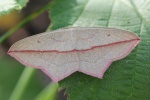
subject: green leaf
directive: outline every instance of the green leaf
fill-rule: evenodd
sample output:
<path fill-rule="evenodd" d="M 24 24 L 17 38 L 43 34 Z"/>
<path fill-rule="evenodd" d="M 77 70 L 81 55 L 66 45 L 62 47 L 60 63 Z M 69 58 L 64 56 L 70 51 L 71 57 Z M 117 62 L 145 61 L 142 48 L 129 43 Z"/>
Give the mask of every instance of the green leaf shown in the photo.
<path fill-rule="evenodd" d="M 27 0 L 0 0 L 0 16 L 4 15 L 2 14 L 7 14 L 11 11 L 16 10 L 21 10 L 25 5 L 26 7 L 26 3 L 29 1 Z"/>
<path fill-rule="evenodd" d="M 10 96 L 12 93 L 21 74 L 24 68 L 23 65 L 22 65 L 16 61 L 11 59 L 7 57 L 3 57 L 1 58 L 0 59 L 0 100 L 9 100 Z M 40 92 L 43 87 L 44 89 L 44 87 L 41 82 L 41 79 L 40 81 L 38 77 L 37 79 L 37 74 L 34 74 L 33 77 L 28 86 L 25 90 L 25 92 L 22 99 L 20 100 L 33 100 L 34 97 Z"/>
<path fill-rule="evenodd" d="M 52 4 L 50 11 L 50 15 L 52 22 L 51 29 L 56 29 L 65 27 L 70 26 L 95 27 L 110 27 L 123 29 L 131 31 L 137 34 L 141 37 L 141 41 L 139 45 L 132 51 L 132 53 L 125 58 L 121 60 L 113 62 L 110 67 L 104 75 L 103 79 L 100 79 L 77 72 L 65 79 L 59 82 L 60 88 L 67 88 L 66 92 L 70 100 L 149 100 L 150 98 L 150 53 L 149 51 L 150 49 L 150 1 L 148 0 L 143 1 L 141 0 L 55 0 Z"/>

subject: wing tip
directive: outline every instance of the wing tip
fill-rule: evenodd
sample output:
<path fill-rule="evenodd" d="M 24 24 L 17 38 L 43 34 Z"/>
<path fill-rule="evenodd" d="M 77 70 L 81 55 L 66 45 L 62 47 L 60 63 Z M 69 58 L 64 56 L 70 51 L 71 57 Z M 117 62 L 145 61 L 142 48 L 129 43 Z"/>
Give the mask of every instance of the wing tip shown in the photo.
<path fill-rule="evenodd" d="M 126 57 L 127 56 L 131 53 L 134 48 L 138 45 L 141 40 L 141 39 L 137 40 L 134 40 L 133 46 L 131 46 L 131 48 L 121 56 L 116 58 L 110 59 L 108 60 L 114 61 L 119 60 Z"/>
<path fill-rule="evenodd" d="M 51 78 L 54 83 L 58 83 L 61 79 L 56 78 L 54 77 L 43 68 L 41 68 L 42 71 Z"/>
<path fill-rule="evenodd" d="M 43 68 L 41 66 L 37 66 L 30 64 L 29 64 L 25 62 L 21 59 L 19 59 L 21 58 L 17 56 L 16 57 L 15 52 L 11 51 L 8 51 L 7 54 L 14 58 L 22 64 L 26 66 L 32 66 L 34 68 L 39 68 L 37 69 Z"/>

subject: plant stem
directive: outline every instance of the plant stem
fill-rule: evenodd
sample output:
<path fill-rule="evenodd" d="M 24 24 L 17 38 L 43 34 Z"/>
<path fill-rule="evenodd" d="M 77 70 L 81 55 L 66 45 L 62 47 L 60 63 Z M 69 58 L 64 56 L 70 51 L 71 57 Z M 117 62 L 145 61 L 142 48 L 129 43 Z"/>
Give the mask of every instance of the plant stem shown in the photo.
<path fill-rule="evenodd" d="M 46 5 L 32 14 L 27 17 L 22 21 L 15 26 L 7 32 L 2 36 L 0 38 L 0 43 L 1 43 L 14 33 L 16 31 L 22 27 L 30 21 L 35 18 L 42 13 L 47 9 L 49 8 L 50 4 L 50 3 Z"/>
<path fill-rule="evenodd" d="M 21 98 L 28 84 L 32 78 L 33 74 L 34 76 L 35 70 L 34 68 L 26 67 L 25 68 L 21 76 L 20 77 L 18 82 L 14 90 L 11 95 L 9 100 L 21 100 Z"/>
<path fill-rule="evenodd" d="M 25 89 L 27 86 L 35 71 L 35 69 L 27 67 L 26 67 L 23 72 L 14 90 L 11 95 L 9 100 L 21 100 L 21 98 L 25 90 Z M 1 43 L 14 33 L 16 31 L 22 27 L 30 21 L 35 18 L 42 13 L 47 9 L 49 8 L 50 4 L 50 3 L 48 4 L 35 12 L 35 13 L 32 14 L 27 17 L 22 21 L 7 32 L 2 36 L 0 38 L 0 43 Z"/>
<path fill-rule="evenodd" d="M 48 86 L 47 86 L 36 96 L 35 100 L 56 100 L 56 98 L 58 90 L 58 84 L 56 83 L 51 82 Z"/>

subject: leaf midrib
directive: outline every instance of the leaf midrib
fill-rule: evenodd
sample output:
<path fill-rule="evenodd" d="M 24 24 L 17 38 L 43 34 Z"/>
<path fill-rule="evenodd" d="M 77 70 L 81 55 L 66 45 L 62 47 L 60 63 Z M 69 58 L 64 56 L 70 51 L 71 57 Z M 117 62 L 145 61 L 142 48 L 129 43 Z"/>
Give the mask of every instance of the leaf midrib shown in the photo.
<path fill-rule="evenodd" d="M 84 6 L 79 15 L 76 19 L 72 25 L 73 27 L 77 21 L 80 17 L 85 9 L 90 0 L 87 0 L 87 1 Z"/>
<path fill-rule="evenodd" d="M 150 26 L 150 25 L 147 21 L 142 15 L 132 0 L 130 0 L 130 2 L 131 6 L 127 5 L 126 3 L 121 0 L 120 1 L 135 11 L 141 20 L 141 25 L 142 23 L 147 26 L 147 24 L 149 28 Z M 141 33 L 141 32 L 139 32 L 139 36 Z M 141 27 L 142 29 L 142 24 Z M 141 29 L 139 30 L 141 31 Z M 149 31 L 150 31 L 150 30 L 149 29 Z"/>

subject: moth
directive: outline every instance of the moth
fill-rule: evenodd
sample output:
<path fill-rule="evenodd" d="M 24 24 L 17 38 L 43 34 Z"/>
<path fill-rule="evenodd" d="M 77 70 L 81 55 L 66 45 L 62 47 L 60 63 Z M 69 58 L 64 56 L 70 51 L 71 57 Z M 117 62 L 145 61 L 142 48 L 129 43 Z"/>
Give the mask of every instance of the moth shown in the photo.
<path fill-rule="evenodd" d="M 112 28 L 87 27 L 70 27 L 72 28 L 67 28 L 55 30 L 50 32 L 47 32 L 36 35 L 31 36 L 21 40 L 12 45 L 7 53 L 16 59 L 21 63 L 27 66 L 29 66 L 40 69 L 44 72 L 55 82 L 57 82 L 67 77 L 73 73 L 77 71 L 85 73 L 85 74 L 93 76 L 98 78 L 102 78 L 105 72 L 111 64 L 112 62 L 123 58 L 127 56 L 137 45 L 140 41 L 140 39 L 137 35 L 132 32 L 131 32 L 124 30 Z"/>

